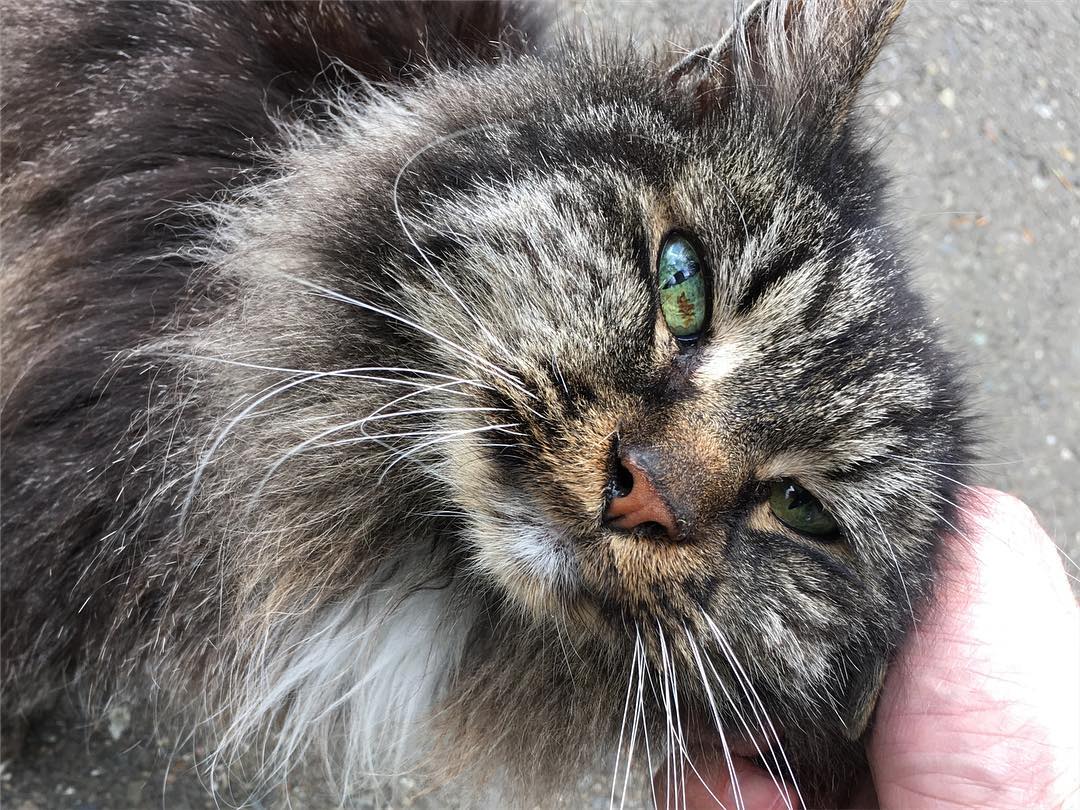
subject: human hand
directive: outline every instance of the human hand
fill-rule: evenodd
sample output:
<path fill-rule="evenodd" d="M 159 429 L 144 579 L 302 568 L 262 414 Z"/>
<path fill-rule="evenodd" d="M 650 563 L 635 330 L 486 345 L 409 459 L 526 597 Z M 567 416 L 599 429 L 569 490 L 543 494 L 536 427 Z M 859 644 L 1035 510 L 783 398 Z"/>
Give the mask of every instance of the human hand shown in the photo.
<path fill-rule="evenodd" d="M 917 808 L 1052 808 L 1080 806 L 1080 613 L 1055 547 L 1023 502 L 1002 493 L 984 489 L 971 491 L 963 501 L 962 532 L 945 543 L 938 595 L 892 666 L 881 695 L 867 749 L 873 781 L 858 792 L 854 807 Z M 798 804 L 793 790 L 778 791 L 773 779 L 747 760 L 735 762 L 735 775 L 746 810 L 773 810 Z M 736 807 L 726 764 L 705 762 L 697 765 L 709 787 L 696 778 L 687 780 L 687 810 L 718 807 L 713 795 L 729 807 Z"/>

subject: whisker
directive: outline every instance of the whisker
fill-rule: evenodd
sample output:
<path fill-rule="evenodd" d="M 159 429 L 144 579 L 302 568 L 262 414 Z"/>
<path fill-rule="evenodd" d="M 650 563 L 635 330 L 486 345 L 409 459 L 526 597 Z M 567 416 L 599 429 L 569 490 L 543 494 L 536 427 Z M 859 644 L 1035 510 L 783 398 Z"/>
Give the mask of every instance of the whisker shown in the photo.
<path fill-rule="evenodd" d="M 232 365 L 304 375 L 297 379 L 264 389 L 265 393 L 257 397 L 235 417 L 229 421 L 217 435 L 195 469 L 179 515 L 179 525 L 184 526 L 196 493 L 210 461 L 235 427 L 256 411 L 261 404 L 291 389 L 310 382 L 330 377 L 343 377 L 415 386 L 427 384 L 417 382 L 371 375 L 364 372 L 403 372 L 454 380 L 452 376 L 415 369 L 379 366 L 368 366 L 310 372 L 271 366 L 264 366 L 219 358 L 195 355 L 181 355 L 190 359 L 207 360 Z"/>
<path fill-rule="evenodd" d="M 399 418 L 405 416 L 414 415 L 480 412 L 506 412 L 505 408 L 481 407 L 465 407 L 461 408 L 436 408 L 399 411 L 378 415 L 373 415 L 329 428 L 295 446 L 273 466 L 274 470 L 298 452 L 310 446 L 319 440 L 333 434 L 357 427 L 365 427 L 372 422 Z M 364 436 L 317 445 L 319 449 L 375 439 L 404 436 L 430 435 L 444 431 L 433 428 L 426 430 L 387 434 L 380 436 L 365 433 Z"/>
<path fill-rule="evenodd" d="M 873 519 L 878 529 L 885 547 L 889 552 L 897 572 L 905 597 L 914 632 L 918 634 L 917 623 L 912 602 L 900 564 L 895 550 L 887 537 L 882 525 L 880 521 L 871 510 L 869 513 Z"/>
<path fill-rule="evenodd" d="M 563 636 L 563 632 L 559 625 L 559 615 L 556 613 L 553 617 L 555 632 L 565 664 L 573 686 L 576 692 L 578 686 L 574 675 L 573 668 L 566 646 L 566 641 Z"/>
<path fill-rule="evenodd" d="M 494 128 L 495 124 L 487 124 L 460 130 L 438 137 L 413 153 L 405 162 L 395 176 L 391 197 L 396 217 L 404 234 L 412 246 L 434 276 L 461 307 L 463 311 L 492 344 L 498 347 L 506 354 L 506 348 L 485 325 L 478 319 L 461 298 L 457 291 L 446 279 L 430 260 L 427 253 L 421 249 L 407 226 L 400 205 L 399 189 L 401 180 L 407 170 L 417 159 L 430 150 L 457 138 Z"/>
<path fill-rule="evenodd" d="M 620 800 L 620 810 L 623 810 L 628 791 L 630 770 L 632 766 L 639 724 L 639 714 L 635 712 L 629 740 L 629 749 L 627 755 L 627 761 L 623 781 L 622 794 Z M 639 668 L 642 662 L 638 655 L 637 645 L 635 647 L 635 657 L 638 661 Z"/>
<path fill-rule="evenodd" d="M 979 489 L 964 483 L 945 475 L 929 469 L 923 471 L 956 484 L 978 495 Z M 1080 571 L 1080 564 L 1073 560 L 1067 552 L 1059 545 L 1055 544 L 1062 557 Z M 955 508 L 969 515 L 975 514 L 973 512 L 947 499 L 941 498 Z M 936 494 L 931 491 L 923 489 L 922 491 Z M 944 520 L 939 514 L 938 517 Z"/>
<path fill-rule="evenodd" d="M 760 724 L 763 718 L 775 743 L 775 747 L 783 761 L 801 806 L 807 806 L 793 769 L 788 758 L 780 737 L 762 701 L 753 686 L 752 682 L 720 629 L 708 614 L 702 611 L 702 615 L 732 667 L 733 672 L 740 687 L 750 700 L 750 706 Z"/>
<path fill-rule="evenodd" d="M 1027 460 L 1026 458 L 1022 458 L 1013 460 L 966 462 L 949 462 L 933 460 L 923 458 L 906 456 L 893 453 L 887 453 L 889 458 L 911 461 L 926 465 L 965 468 L 981 469 L 985 467 L 998 466 L 1009 466 L 1017 464 Z"/>
<path fill-rule="evenodd" d="M 667 745 L 667 751 L 666 758 L 669 764 L 666 773 L 665 801 L 669 806 L 672 796 L 678 808 L 678 783 L 676 769 L 676 760 L 677 748 L 675 744 L 675 735 L 669 676 L 669 671 L 665 638 L 661 625 L 657 622 L 658 637 L 661 653 L 661 665 L 662 685 L 661 692 L 665 714 Z"/>
<path fill-rule="evenodd" d="M 460 390 L 450 390 L 457 387 L 455 383 L 445 383 L 440 385 L 430 387 L 426 389 L 400 396 L 390 401 L 375 409 L 369 416 L 374 417 L 380 414 L 387 409 L 399 403 L 411 398 L 433 390 L 446 390 L 451 393 L 459 394 L 459 395 L 467 393 Z M 394 452 L 393 448 L 378 439 L 374 439 L 375 443 L 381 445 L 389 451 Z M 366 422 L 359 428 L 364 435 L 369 435 Z"/>
<path fill-rule="evenodd" d="M 956 503 L 937 492 L 911 484 L 921 491 L 947 504 L 969 516 L 977 518 L 982 517 L 977 513 Z M 972 538 L 940 513 L 935 510 L 930 510 L 937 518 L 947 524 L 953 531 L 970 544 L 974 545 Z M 1061 559 L 1070 564 L 1080 571 L 1080 566 L 1060 545 L 1055 543 L 1055 547 Z M 983 526 L 988 533 L 1009 544 L 1010 540 L 992 528 Z M 1067 569 L 1063 571 L 1067 577 L 1080 583 L 1080 578 L 1071 573 Z"/>
<path fill-rule="evenodd" d="M 640 660 L 637 702 L 637 708 L 640 713 L 646 756 L 647 766 L 650 780 L 654 772 L 654 766 L 649 735 L 644 696 L 645 684 L 647 680 L 652 687 L 652 680 L 647 653 L 640 635 L 640 630 L 635 621 L 636 635 L 636 648 L 640 649 Z M 655 793 L 650 784 L 649 795 L 652 801 L 653 810 L 658 810 Z"/>
<path fill-rule="evenodd" d="M 674 711 L 674 728 L 676 732 L 676 741 L 681 754 L 679 763 L 680 779 L 683 796 L 683 805 L 686 806 L 686 773 L 685 766 L 690 758 L 683 739 L 684 729 L 681 719 L 680 701 L 678 689 L 676 667 L 672 655 L 665 653 L 666 642 L 662 634 L 661 639 L 661 647 L 669 669 Z"/>
<path fill-rule="evenodd" d="M 194 472 L 191 483 L 182 505 L 179 517 L 179 525 L 183 528 L 196 492 L 211 459 L 235 427 L 257 409 L 259 405 L 295 387 L 329 375 L 321 372 L 307 375 L 295 380 L 275 386 L 268 392 L 258 397 L 248 405 L 235 417 L 227 423 L 223 430 L 218 433 L 208 450 L 202 457 Z"/>
<path fill-rule="evenodd" d="M 405 385 L 422 385 L 427 384 L 394 377 L 373 377 L 366 372 L 404 373 L 439 378 L 451 381 L 466 382 L 448 374 L 404 367 L 370 366 L 323 371 L 259 364 L 208 355 L 186 354 L 178 354 L 174 356 L 184 359 L 210 362 L 265 371 L 270 371 L 294 375 L 315 374 L 328 377 L 356 378 Z M 470 380 L 470 384 L 487 389 L 492 388 L 478 380 Z"/>
<path fill-rule="evenodd" d="M 267 484 L 281 467 L 292 458 L 309 449 L 322 449 L 349 444 L 371 442 L 382 444 L 384 439 L 428 435 L 445 432 L 436 429 L 388 433 L 376 435 L 365 432 L 365 436 L 327 443 L 317 444 L 322 438 L 357 427 L 365 428 L 370 422 L 398 418 L 411 415 L 422 415 L 440 413 L 487 412 L 507 410 L 502 408 L 478 407 L 465 407 L 463 408 L 439 408 L 415 409 L 379 414 L 374 413 L 366 417 L 328 428 L 292 447 L 275 461 L 257 485 L 250 498 L 253 505 Z M 407 395 L 412 396 L 432 390 L 429 388 Z M 445 382 L 444 386 L 457 384 Z"/>
<path fill-rule="evenodd" d="M 634 653 L 632 657 L 631 666 L 627 684 L 627 689 L 618 742 L 616 750 L 616 755 L 609 801 L 609 810 L 613 810 L 616 787 L 619 773 L 619 766 L 629 710 L 632 690 L 638 659 L 637 647 L 635 646 Z"/>
<path fill-rule="evenodd" d="M 699 670 L 702 685 L 705 690 L 715 727 L 719 735 L 727 768 L 736 802 L 737 808 L 744 808 L 745 804 L 738 783 L 733 761 L 716 705 L 715 699 L 709 683 L 699 650 L 688 629 L 684 624 L 683 629 Z M 722 803 L 712 792 L 702 778 L 702 783 L 716 802 L 723 807 Z"/>
<path fill-rule="evenodd" d="M 536 395 L 524 388 L 520 380 L 494 363 L 481 357 L 463 346 L 416 322 L 399 314 L 357 299 L 288 273 L 282 273 L 283 276 L 324 296 L 391 319 L 410 327 L 452 349 L 463 359 L 477 363 L 484 367 L 521 393 L 532 399 L 537 399 Z"/>
<path fill-rule="evenodd" d="M 932 469 L 923 466 L 922 471 L 944 480 L 948 481 L 960 487 L 976 494 L 979 492 L 978 488 L 965 483 Z M 912 461 L 921 462 L 917 459 L 909 459 Z M 899 458 L 903 459 L 905 457 L 893 456 L 895 458 Z"/>
<path fill-rule="evenodd" d="M 505 423 L 507 424 L 480 426 L 482 427 L 458 430 L 436 438 L 419 443 L 412 448 L 399 454 L 389 465 L 385 467 L 378 480 L 380 486 L 392 468 L 402 461 L 412 456 L 423 449 L 453 438 L 458 438 L 488 431 L 506 430 L 518 427 L 520 423 Z"/>
<path fill-rule="evenodd" d="M 550 362 L 552 370 L 559 382 L 565 394 L 569 397 L 570 393 L 568 386 L 560 368 L 555 354 L 552 354 L 551 360 Z"/>
<path fill-rule="evenodd" d="M 724 681 L 709 658 L 703 658 L 707 665 L 730 708 L 734 713 L 742 729 L 762 760 L 770 759 L 776 772 L 766 769 L 779 794 L 783 796 L 787 810 L 794 810 L 787 792 L 775 774 L 782 771 L 781 763 L 773 747 L 763 750 L 756 734 L 745 715 L 727 688 Z M 768 732 L 755 706 L 751 703 L 750 708 L 757 723 L 757 730 L 761 732 L 762 738 L 768 739 Z M 721 650 L 727 660 L 728 655 Z M 740 689 L 746 694 L 740 683 Z"/>

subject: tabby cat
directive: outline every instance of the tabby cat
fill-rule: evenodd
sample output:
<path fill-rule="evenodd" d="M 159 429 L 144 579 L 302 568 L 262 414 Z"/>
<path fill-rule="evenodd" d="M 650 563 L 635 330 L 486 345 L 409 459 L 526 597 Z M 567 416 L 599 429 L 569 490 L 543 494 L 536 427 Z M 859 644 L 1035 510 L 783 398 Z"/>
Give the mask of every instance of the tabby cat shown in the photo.
<path fill-rule="evenodd" d="M 512 3 L 235 3 L 49 1 L 6 4 L 3 137 L 3 698 L 6 717 L 19 717 L 59 690 L 75 688 L 93 707 L 134 696 L 214 742 L 208 768 L 255 749 L 267 785 L 303 762 L 325 758 L 344 798 L 396 772 L 463 786 L 481 807 L 538 801 L 589 768 L 660 767 L 684 777 L 687 757 L 706 744 L 753 755 L 811 805 L 840 801 L 866 768 L 862 747 L 886 666 L 928 597 L 956 483 L 934 471 L 967 460 L 970 444 L 957 372 L 915 291 L 882 210 L 883 178 L 857 128 L 857 93 L 904 0 L 768 0 L 750 5 L 723 39 L 688 52 L 646 53 L 610 41 L 541 40 L 540 17 Z"/>

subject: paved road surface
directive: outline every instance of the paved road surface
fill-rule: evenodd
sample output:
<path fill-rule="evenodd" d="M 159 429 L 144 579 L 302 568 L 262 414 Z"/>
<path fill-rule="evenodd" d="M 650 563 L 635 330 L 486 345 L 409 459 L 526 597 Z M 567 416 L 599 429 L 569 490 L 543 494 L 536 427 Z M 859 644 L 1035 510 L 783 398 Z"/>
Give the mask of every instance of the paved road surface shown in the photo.
<path fill-rule="evenodd" d="M 988 464 L 980 477 L 984 482 L 1019 494 L 1036 510 L 1046 528 L 1075 558 L 1080 559 L 1080 511 L 1074 491 L 1080 483 L 1080 196 L 1080 102 L 1075 83 L 1080 70 L 1080 0 L 945 2 L 911 2 L 900 32 L 873 75 L 865 113 L 880 134 L 896 179 L 895 217 L 908 231 L 923 284 L 957 348 L 971 361 L 971 379 L 983 414 Z M 167 737 L 139 747 L 139 723 L 113 740 L 104 727 L 93 730 L 60 715 L 29 735 L 25 755 L 2 775 L 0 795 L 5 809 L 139 810 L 163 806 L 177 810 L 214 807 L 203 788 L 189 772 L 192 756 L 157 757 L 174 746 Z M 696 34 L 678 42 L 696 45 L 720 30 L 732 3 L 613 2 L 588 0 L 566 7 L 567 23 L 602 30 L 615 26 L 644 41 L 680 27 Z M 566 802 L 568 807 L 607 807 L 606 778 L 597 776 Z M 303 810 L 328 806 L 300 784 L 292 790 L 292 807 Z M 449 807 L 448 801 L 419 798 L 408 804 L 417 808 Z"/>

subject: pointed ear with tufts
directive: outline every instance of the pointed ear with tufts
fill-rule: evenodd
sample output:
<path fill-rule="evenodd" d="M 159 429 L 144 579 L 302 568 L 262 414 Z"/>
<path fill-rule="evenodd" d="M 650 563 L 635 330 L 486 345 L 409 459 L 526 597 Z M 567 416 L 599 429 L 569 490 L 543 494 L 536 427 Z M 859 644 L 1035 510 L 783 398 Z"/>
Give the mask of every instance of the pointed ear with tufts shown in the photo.
<path fill-rule="evenodd" d="M 687 82 L 702 104 L 719 104 L 738 114 L 764 114 L 783 129 L 793 126 L 800 131 L 812 130 L 832 142 L 845 125 L 860 84 L 879 53 L 906 0 L 754 0 L 720 41 L 692 52 L 672 68 L 669 76 L 680 84 Z"/>

